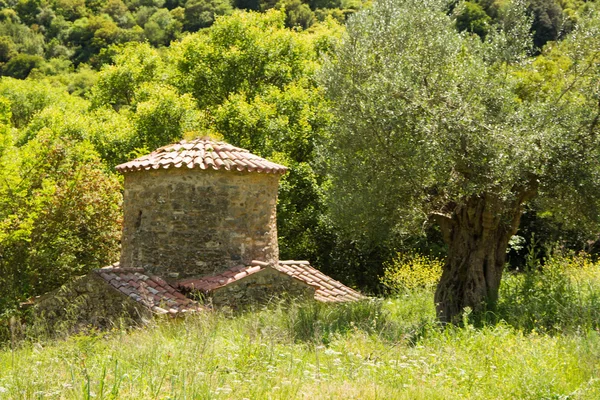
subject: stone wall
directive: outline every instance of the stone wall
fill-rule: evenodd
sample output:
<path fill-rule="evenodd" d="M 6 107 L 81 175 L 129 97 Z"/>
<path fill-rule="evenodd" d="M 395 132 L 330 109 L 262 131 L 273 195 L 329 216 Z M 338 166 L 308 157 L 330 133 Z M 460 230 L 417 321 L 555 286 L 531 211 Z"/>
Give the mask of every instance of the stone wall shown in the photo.
<path fill-rule="evenodd" d="M 121 322 L 127 326 L 143 324 L 152 318 L 152 314 L 150 310 L 126 296 L 108 284 L 93 271 L 87 275 L 76 278 L 60 288 L 41 297 L 32 309 L 32 329 L 53 336 L 76 332 L 86 329 L 91 326 L 100 329 L 108 329 Z"/>
<path fill-rule="evenodd" d="M 293 298 L 314 299 L 315 288 L 274 269 L 267 267 L 260 271 L 220 288 L 213 290 L 208 297 L 212 304 L 217 307 L 228 306 L 233 308 L 237 308 L 252 304 L 260 303 L 264 304 L 275 299 L 284 297 Z"/>
<path fill-rule="evenodd" d="M 279 175 L 275 174 L 189 169 L 183 167 L 157 170 L 125 173 L 124 216 L 121 263 L 121 267 L 142 267 L 151 273 L 174 279 L 215 274 L 237 265 L 248 265 L 255 259 L 275 264 L 278 260 L 276 217 L 276 206 Z"/>

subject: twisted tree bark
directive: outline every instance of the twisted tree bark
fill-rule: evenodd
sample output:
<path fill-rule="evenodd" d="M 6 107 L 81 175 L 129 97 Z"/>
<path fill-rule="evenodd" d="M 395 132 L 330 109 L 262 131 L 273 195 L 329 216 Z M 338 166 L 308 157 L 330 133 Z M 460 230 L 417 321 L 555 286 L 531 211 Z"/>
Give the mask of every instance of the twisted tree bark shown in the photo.
<path fill-rule="evenodd" d="M 469 306 L 475 314 L 488 310 L 493 310 L 497 301 L 500 284 L 506 260 L 506 252 L 509 240 L 517 231 L 522 213 L 522 205 L 536 194 L 536 189 L 520 190 L 514 201 L 502 202 L 492 195 L 473 196 L 460 205 L 455 206 L 450 214 L 445 215 L 437 214 L 436 217 L 448 246 L 448 256 L 435 295 L 436 308 L 438 319 L 444 322 L 459 323 L 464 309 Z"/>

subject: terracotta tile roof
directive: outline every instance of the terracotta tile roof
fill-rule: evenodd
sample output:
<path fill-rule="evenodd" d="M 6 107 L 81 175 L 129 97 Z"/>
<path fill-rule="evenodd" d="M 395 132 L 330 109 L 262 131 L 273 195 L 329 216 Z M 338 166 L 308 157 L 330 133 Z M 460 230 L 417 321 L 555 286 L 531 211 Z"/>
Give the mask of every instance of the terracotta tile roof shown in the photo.
<path fill-rule="evenodd" d="M 194 278 L 183 280 L 177 283 L 178 287 L 188 290 L 197 290 L 206 294 L 216 289 L 227 285 L 237 281 L 266 268 L 271 267 L 305 283 L 315 288 L 315 299 L 324 302 L 341 302 L 361 300 L 365 297 L 356 291 L 327 276 L 309 265 L 308 261 L 282 261 L 276 266 L 270 266 L 269 264 L 259 261 L 252 261 L 251 266 L 241 266 L 235 267 L 213 276 Z"/>
<path fill-rule="evenodd" d="M 366 298 L 362 294 L 322 273 L 318 270 L 310 266 L 309 261 L 291 261 L 280 261 L 276 268 L 280 271 L 285 273 L 295 278 L 299 279 L 316 288 L 315 299 L 324 302 L 344 302 L 360 300 Z"/>
<path fill-rule="evenodd" d="M 218 288 L 222 287 L 246 277 L 263 269 L 263 266 L 255 265 L 243 266 L 234 267 L 216 275 L 198 278 L 191 278 L 177 282 L 178 287 L 188 290 L 195 290 L 207 293 Z"/>
<path fill-rule="evenodd" d="M 190 141 L 183 140 L 178 143 L 162 147 L 147 155 L 117 166 L 117 171 L 122 172 L 156 169 L 181 168 L 185 167 L 192 168 L 234 171 L 241 171 L 265 173 L 277 173 L 282 174 L 287 171 L 287 167 L 269 161 L 251 153 L 247 150 L 208 138 L 203 138 Z"/>
<path fill-rule="evenodd" d="M 159 277 L 146 275 L 143 268 L 120 268 L 118 262 L 110 266 L 93 271 L 116 289 L 159 314 L 164 314 L 168 313 L 173 314 L 196 311 L 203 309 L 198 303 L 188 298 L 165 281 Z"/>

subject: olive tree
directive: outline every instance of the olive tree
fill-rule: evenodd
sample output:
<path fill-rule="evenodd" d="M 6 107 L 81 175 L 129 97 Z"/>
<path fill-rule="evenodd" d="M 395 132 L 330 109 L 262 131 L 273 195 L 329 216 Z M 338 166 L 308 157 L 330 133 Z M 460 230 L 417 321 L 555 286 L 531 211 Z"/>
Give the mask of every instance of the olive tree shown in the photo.
<path fill-rule="evenodd" d="M 472 34 L 458 32 L 443 0 L 381 0 L 349 19 L 346 35 L 324 70 L 322 80 L 338 120 L 327 147 L 332 180 L 331 199 L 332 216 L 350 233 L 378 242 L 393 234 L 409 233 L 429 222 L 438 224 L 448 248 L 448 256 L 434 297 L 439 319 L 454 322 L 466 306 L 478 313 L 493 308 L 498 296 L 509 240 L 517 231 L 524 205 L 536 198 L 554 214 L 590 226 L 597 222 L 600 193 L 600 86 L 600 24 L 597 12 L 581 20 L 581 25 L 566 40 L 550 49 L 542 66 L 526 56 L 531 48 L 530 24 L 524 4 L 514 0 L 505 10 L 499 25 L 489 33 L 485 41 Z"/>

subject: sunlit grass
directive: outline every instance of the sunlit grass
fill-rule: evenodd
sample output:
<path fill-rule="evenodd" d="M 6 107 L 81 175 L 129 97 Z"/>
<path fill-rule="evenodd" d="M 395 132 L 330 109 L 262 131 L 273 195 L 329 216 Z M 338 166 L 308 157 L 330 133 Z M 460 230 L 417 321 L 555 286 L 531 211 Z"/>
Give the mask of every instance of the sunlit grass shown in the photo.
<path fill-rule="evenodd" d="M 398 291 L 395 298 L 337 305 L 311 303 L 291 304 L 281 303 L 236 314 L 224 311 L 200 314 L 181 320 L 158 320 L 146 328 L 74 336 L 62 341 L 42 341 L 28 340 L 6 345 L 0 352 L 0 398 L 19 399 L 53 398 L 60 399 L 428 399 L 600 399 L 600 332 L 600 265 L 585 259 L 557 259 L 548 261 L 546 266 L 529 274 L 509 274 L 503 283 L 498 311 L 477 327 L 472 326 L 466 314 L 463 327 L 441 326 L 436 321 L 431 287 Z"/>
<path fill-rule="evenodd" d="M 294 399 L 351 399 L 556 398 L 596 399 L 600 397 L 600 383 L 596 380 L 600 362 L 600 335 L 594 330 L 554 336 L 524 333 L 503 323 L 485 328 L 442 328 L 435 323 L 430 292 L 423 291 L 392 300 L 370 301 L 352 305 L 330 306 L 304 304 L 290 307 L 282 305 L 237 315 L 221 313 L 203 314 L 180 321 L 165 320 L 145 329 L 128 332 L 117 330 L 105 335 L 76 336 L 64 341 L 44 343 L 23 342 L 15 351 L 8 348 L 0 353 L 0 398 L 41 398 L 74 399 L 88 398 L 181 399 Z"/>

